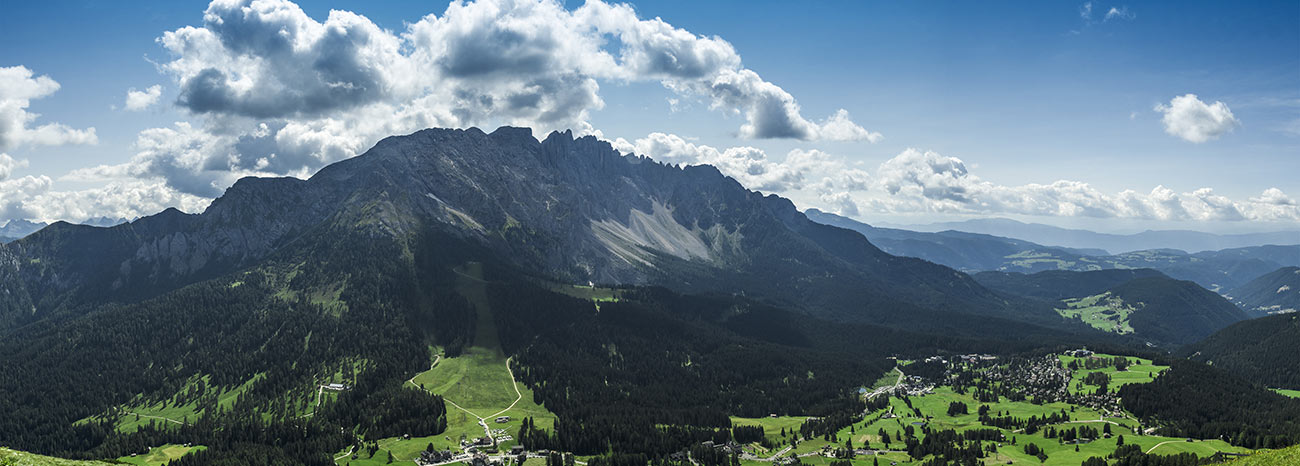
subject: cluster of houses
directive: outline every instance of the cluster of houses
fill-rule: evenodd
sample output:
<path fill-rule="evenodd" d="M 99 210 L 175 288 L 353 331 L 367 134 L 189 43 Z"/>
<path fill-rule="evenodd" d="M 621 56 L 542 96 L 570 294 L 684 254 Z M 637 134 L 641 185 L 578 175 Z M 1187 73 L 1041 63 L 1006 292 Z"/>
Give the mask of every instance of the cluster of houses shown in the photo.
<path fill-rule="evenodd" d="M 1070 350 L 1064 352 L 1065 355 L 1074 357 L 1079 358 L 1085 358 L 1093 356 L 1095 353 L 1087 349 L 1076 349 Z"/>
<path fill-rule="evenodd" d="M 450 461 L 454 458 L 454 454 L 449 450 L 436 450 L 432 451 L 425 451 L 421 452 L 419 457 L 416 462 L 419 464 L 433 464 L 442 463 Z"/>

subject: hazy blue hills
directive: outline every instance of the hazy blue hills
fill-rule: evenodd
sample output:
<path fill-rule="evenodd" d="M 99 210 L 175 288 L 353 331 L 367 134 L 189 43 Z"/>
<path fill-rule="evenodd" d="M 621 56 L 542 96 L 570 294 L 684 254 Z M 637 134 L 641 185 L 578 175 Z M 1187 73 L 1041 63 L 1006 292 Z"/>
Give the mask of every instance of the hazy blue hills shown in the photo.
<path fill-rule="evenodd" d="M 1177 230 L 1147 231 L 1127 235 L 1100 233 L 1086 230 L 1062 228 L 1043 224 L 1026 223 L 1004 218 L 995 218 L 917 225 L 909 225 L 902 228 L 918 231 L 932 231 L 953 230 L 1017 238 L 1050 246 L 1103 249 L 1112 253 L 1168 248 L 1194 252 L 1267 245 L 1300 245 L 1300 231 L 1286 231 L 1224 235 L 1193 231 Z"/>
<path fill-rule="evenodd" d="M 998 219 L 987 222 L 966 222 L 934 225 L 955 226 L 967 224 L 1005 226 L 997 231 L 1007 236 L 950 230 L 931 232 L 876 227 L 844 217 L 811 209 L 807 214 L 809 219 L 857 231 L 888 253 L 920 258 L 968 272 L 993 271 L 1032 273 L 1051 270 L 1082 271 L 1150 268 L 1174 278 L 1193 281 L 1206 288 L 1219 292 L 1225 292 L 1283 266 L 1300 266 L 1300 245 L 1273 245 L 1251 246 L 1191 253 L 1168 246 L 1179 242 L 1160 243 L 1158 248 L 1110 254 L 1100 249 L 1076 249 L 1049 246 L 1017 238 L 1032 237 L 1034 231 L 1047 228 L 1056 233 L 1068 232 L 1057 228 Z M 1251 238 L 1269 237 L 1256 235 Z"/>

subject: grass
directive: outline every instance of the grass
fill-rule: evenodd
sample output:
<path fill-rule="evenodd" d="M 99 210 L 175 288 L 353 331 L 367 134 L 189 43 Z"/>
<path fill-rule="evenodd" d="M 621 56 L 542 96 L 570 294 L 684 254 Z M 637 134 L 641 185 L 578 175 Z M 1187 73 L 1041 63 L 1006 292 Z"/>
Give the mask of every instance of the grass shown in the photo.
<path fill-rule="evenodd" d="M 1107 367 L 1102 369 L 1086 370 L 1082 369 L 1074 371 L 1069 386 L 1070 393 L 1078 393 L 1095 391 L 1096 387 L 1086 385 L 1082 381 L 1088 373 L 1097 372 L 1103 372 L 1108 374 L 1111 380 L 1108 386 L 1110 391 L 1114 391 L 1125 385 L 1135 383 L 1147 383 L 1153 380 L 1155 376 L 1167 369 L 1168 366 L 1155 365 L 1151 360 L 1147 359 L 1128 357 L 1129 361 L 1137 361 L 1137 364 L 1130 365 L 1126 371 L 1119 371 L 1114 367 Z M 1078 359 L 1071 356 L 1061 355 L 1059 357 L 1063 365 L 1067 365 L 1071 362 Z M 1113 355 L 1097 354 L 1092 358 L 1113 358 Z"/>
<path fill-rule="evenodd" d="M 1229 466 L 1289 466 L 1300 464 L 1300 446 L 1293 446 L 1284 449 L 1260 452 L 1244 458 L 1237 459 L 1226 464 Z"/>
<path fill-rule="evenodd" d="M 413 459 L 432 442 L 437 449 L 460 450 L 460 440 L 462 436 L 470 440 L 483 436 L 484 432 L 478 418 L 484 418 L 490 429 L 503 429 L 511 438 L 517 434 L 525 417 L 532 417 L 539 428 L 552 429 L 555 421 L 555 415 L 534 402 L 532 390 L 522 384 L 515 383 L 508 369 L 508 361 L 501 352 L 490 304 L 487 298 L 487 283 L 482 280 L 483 272 L 481 264 L 471 262 L 455 269 L 458 276 L 457 289 L 476 309 L 478 325 L 473 344 L 456 357 L 441 357 L 434 367 L 415 376 L 411 382 L 433 393 L 441 395 L 448 401 L 448 429 L 441 435 L 408 440 L 386 439 L 380 441 L 381 448 L 394 452 L 395 461 Z M 499 443 L 499 448 L 507 449 L 516 444 L 514 439 Z M 509 422 L 495 423 L 497 416 L 509 416 Z"/>
<path fill-rule="evenodd" d="M 883 375 L 869 387 L 865 387 L 870 391 L 883 387 L 893 386 L 898 380 L 899 371 L 895 368 L 887 372 Z"/>
<path fill-rule="evenodd" d="M 0 466 L 109 466 L 114 463 L 99 461 L 71 460 L 60 458 L 44 456 L 0 447 Z"/>
<path fill-rule="evenodd" d="M 117 459 L 117 461 L 124 463 L 141 466 L 163 466 L 174 460 L 182 457 L 192 452 L 196 452 L 205 450 L 207 446 L 199 446 L 187 447 L 182 445 L 169 444 L 153 448 L 146 454 L 134 456 L 125 456 Z"/>
<path fill-rule="evenodd" d="M 730 417 L 732 425 L 740 425 L 751 426 L 756 425 L 761 426 L 764 430 L 764 436 L 775 445 L 782 442 L 781 432 L 783 429 L 788 432 L 797 431 L 802 423 L 808 418 L 805 416 L 779 416 L 775 417 L 747 418 L 735 417 Z"/>
<path fill-rule="evenodd" d="M 127 413 L 118 418 L 116 427 L 119 432 L 133 432 L 143 425 L 154 424 L 162 426 L 180 426 L 175 422 L 171 422 L 166 419 L 182 422 L 191 422 L 197 420 L 200 415 L 197 402 L 182 404 L 175 404 L 171 398 L 147 404 L 138 396 L 137 400 L 122 407 Z M 220 407 L 228 409 L 237 400 L 239 395 L 248 389 L 256 381 L 263 376 L 259 374 L 237 387 L 229 387 L 220 391 L 217 396 L 217 403 Z M 200 379 L 206 386 L 210 380 L 207 375 L 191 378 L 178 393 L 183 393 L 198 385 Z M 87 422 L 90 418 L 77 421 L 78 423 Z M 207 390 L 214 390 L 209 384 Z"/>
<path fill-rule="evenodd" d="M 1025 442 L 1032 442 L 1045 450 L 1049 457 L 1046 464 L 1076 465 L 1093 456 L 1103 457 L 1113 452 L 1117 445 L 1118 435 L 1123 435 L 1126 443 L 1140 445 L 1143 451 L 1152 450 L 1153 454 L 1170 454 L 1188 452 L 1207 457 L 1219 451 L 1239 453 L 1249 451 L 1243 448 L 1232 446 L 1220 440 L 1200 440 L 1189 442 L 1181 438 L 1141 435 L 1134 432 L 1135 422 L 1122 418 L 1107 418 L 1116 437 L 1079 445 L 1080 451 L 1074 452 L 1074 445 L 1062 445 L 1055 439 L 1046 439 L 1041 431 L 1031 435 L 1002 430 L 1007 438 L 1016 437 L 1016 446 L 1004 443 L 997 454 L 985 459 L 986 464 L 1005 464 L 1008 460 L 1016 464 L 1039 464 L 1039 460 L 1023 453 Z M 901 399 L 891 399 L 890 403 L 900 418 L 882 419 L 866 426 L 857 425 L 853 440 L 856 446 L 867 440 L 875 448 L 883 446 L 876 432 L 883 428 L 891 437 L 915 422 L 928 422 L 929 427 L 936 430 L 953 429 L 958 431 L 987 428 L 978 422 L 976 411 L 981 404 L 973 399 L 971 394 L 957 394 L 948 387 L 939 387 L 932 394 L 911 398 L 912 404 L 930 419 L 916 417 Z M 996 403 L 987 403 L 993 413 L 1003 411 L 1017 417 L 1040 416 L 1065 409 L 1072 422 L 1064 425 L 1056 425 L 1057 429 L 1086 425 L 1102 430 L 1101 416 L 1094 410 L 1076 406 L 1072 413 L 1068 403 L 1053 403 L 1037 405 L 1026 402 L 1003 401 Z M 946 415 L 948 406 L 951 401 L 961 401 L 968 405 L 970 414 L 954 416 Z M 841 431 L 836 441 L 842 443 L 847 437 L 848 431 Z M 920 426 L 913 426 L 917 436 L 922 437 Z M 890 447 L 900 448 L 900 442 L 893 440 Z M 898 463 L 910 464 L 910 459 Z"/>
<path fill-rule="evenodd" d="M 616 302 L 620 300 L 621 296 L 621 291 L 617 289 L 584 285 L 573 285 L 548 282 L 543 282 L 543 284 L 548 290 L 581 299 L 590 300 L 596 302 Z"/>
<path fill-rule="evenodd" d="M 1270 389 L 1275 392 L 1292 398 L 1300 398 L 1300 390 L 1280 389 Z"/>
<path fill-rule="evenodd" d="M 1120 298 L 1111 296 L 1110 291 L 1102 294 L 1076 299 L 1068 299 L 1063 301 L 1067 308 L 1055 310 L 1066 318 L 1077 319 L 1097 329 L 1118 334 L 1130 334 L 1134 332 L 1129 322 L 1129 318 L 1134 309 L 1123 302 Z"/>

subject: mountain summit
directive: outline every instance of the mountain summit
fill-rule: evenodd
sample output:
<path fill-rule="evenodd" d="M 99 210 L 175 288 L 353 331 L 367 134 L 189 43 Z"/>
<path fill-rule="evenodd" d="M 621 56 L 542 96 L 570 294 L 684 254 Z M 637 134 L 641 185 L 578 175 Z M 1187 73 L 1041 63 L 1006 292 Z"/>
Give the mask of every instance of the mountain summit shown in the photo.
<path fill-rule="evenodd" d="M 432 129 L 386 138 L 362 155 L 328 166 L 307 180 L 288 178 L 242 178 L 200 215 L 173 210 L 106 229 L 59 223 L 7 247 L 5 254 L 25 257 L 7 272 L 20 276 L 32 304 L 66 292 L 101 301 L 137 299 L 253 265 L 285 248 L 350 235 L 394 240 L 408 251 L 437 245 L 415 244 L 432 233 L 482 252 L 481 260 L 500 263 L 524 273 L 575 284 L 657 285 L 689 293 L 738 293 L 834 319 L 897 325 L 936 325 L 970 333 L 992 316 L 1052 325 L 1060 323 L 1048 310 L 1020 307 L 987 290 L 962 273 L 929 262 L 885 254 L 856 232 L 812 222 L 787 199 L 748 190 L 710 166 L 674 166 L 619 152 L 593 136 L 574 138 L 571 132 L 554 132 L 539 142 L 528 128 L 503 127 L 495 131 Z M 47 310 L 37 303 L 32 318 Z"/>

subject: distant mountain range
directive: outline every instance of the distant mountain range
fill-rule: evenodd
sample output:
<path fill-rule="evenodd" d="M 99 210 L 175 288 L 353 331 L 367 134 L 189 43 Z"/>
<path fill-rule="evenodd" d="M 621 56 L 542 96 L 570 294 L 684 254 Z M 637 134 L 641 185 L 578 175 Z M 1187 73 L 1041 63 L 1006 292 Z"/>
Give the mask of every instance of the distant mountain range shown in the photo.
<path fill-rule="evenodd" d="M 1300 266 L 1300 245 L 1254 246 L 1191 253 L 1169 248 L 1134 251 L 1112 255 L 1101 249 L 1077 249 L 1047 246 L 1022 239 L 950 230 L 935 232 L 923 232 L 873 226 L 841 216 L 810 209 L 806 213 L 811 220 L 856 231 L 890 254 L 920 258 L 968 272 L 993 271 L 1031 273 L 1052 270 L 1081 271 L 1148 268 L 1155 269 L 1173 278 L 1193 281 L 1205 288 L 1219 292 L 1226 292 L 1260 276 L 1285 266 Z"/>
<path fill-rule="evenodd" d="M 6 222 L 4 226 L 0 228 L 0 242 L 6 242 L 18 239 L 26 236 L 48 225 L 43 222 L 33 222 L 23 219 L 15 219 Z"/>
<path fill-rule="evenodd" d="M 34 222 L 24 219 L 15 219 L 9 221 L 2 227 L 0 227 L 0 243 L 5 243 L 19 239 L 29 235 L 49 225 L 44 222 Z M 85 220 L 80 224 L 101 227 L 108 227 L 128 222 L 128 220 L 124 218 L 113 219 L 108 217 L 98 217 Z"/>
<path fill-rule="evenodd" d="M 992 218 L 953 222 L 900 226 L 908 230 L 923 232 L 934 232 L 951 230 L 1015 238 L 1055 247 L 1083 249 L 1100 249 L 1113 253 L 1158 249 L 1174 249 L 1191 252 L 1197 252 L 1267 245 L 1300 245 L 1300 231 L 1286 231 L 1223 235 L 1194 231 L 1176 230 L 1146 231 L 1128 235 L 1101 233 L 1086 230 L 1062 228 L 1043 224 L 1028 223 L 1002 218 Z"/>

